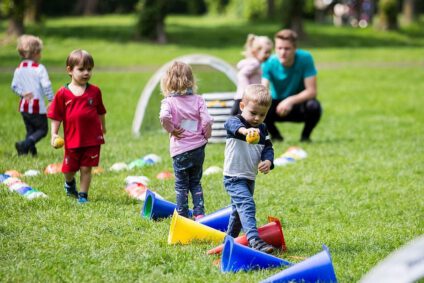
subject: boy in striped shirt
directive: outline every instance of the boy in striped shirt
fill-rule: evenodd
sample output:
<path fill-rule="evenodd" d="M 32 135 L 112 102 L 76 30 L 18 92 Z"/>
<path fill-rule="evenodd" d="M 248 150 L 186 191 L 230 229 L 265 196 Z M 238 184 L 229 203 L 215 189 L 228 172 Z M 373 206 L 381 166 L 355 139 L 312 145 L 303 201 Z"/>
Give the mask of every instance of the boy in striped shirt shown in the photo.
<path fill-rule="evenodd" d="M 43 65 L 39 63 L 43 46 L 41 39 L 35 36 L 29 35 L 22 35 L 18 40 L 17 49 L 22 59 L 21 63 L 15 70 L 11 86 L 12 90 L 20 97 L 19 110 L 23 118 L 26 130 L 26 136 L 24 140 L 16 142 L 15 145 L 18 155 L 26 155 L 30 152 L 33 156 L 37 155 L 37 150 L 35 144 L 48 134 L 48 123 L 46 113 L 46 107 L 44 97 L 51 101 L 53 100 L 53 92 L 50 80 L 46 69 Z"/>

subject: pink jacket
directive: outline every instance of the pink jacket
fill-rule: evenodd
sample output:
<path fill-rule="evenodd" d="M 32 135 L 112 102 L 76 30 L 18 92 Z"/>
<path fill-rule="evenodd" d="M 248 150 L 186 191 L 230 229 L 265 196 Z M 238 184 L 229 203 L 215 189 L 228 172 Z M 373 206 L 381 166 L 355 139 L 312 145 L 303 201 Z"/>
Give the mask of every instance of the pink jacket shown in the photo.
<path fill-rule="evenodd" d="M 260 61 L 253 57 L 249 57 L 240 61 L 237 65 L 238 72 L 237 77 L 237 92 L 234 99 L 241 99 L 243 95 L 244 90 L 247 85 L 254 84 L 261 84 L 261 78 L 262 74 Z"/>
<path fill-rule="evenodd" d="M 208 113 L 205 101 L 201 96 L 193 94 L 194 95 L 184 95 L 170 96 L 165 98 L 161 101 L 160 120 L 163 128 L 170 134 L 175 128 L 183 128 L 184 130 L 182 138 L 178 139 L 171 135 L 170 138 L 170 151 L 171 157 L 200 147 L 206 144 L 211 135 L 213 119 Z"/>

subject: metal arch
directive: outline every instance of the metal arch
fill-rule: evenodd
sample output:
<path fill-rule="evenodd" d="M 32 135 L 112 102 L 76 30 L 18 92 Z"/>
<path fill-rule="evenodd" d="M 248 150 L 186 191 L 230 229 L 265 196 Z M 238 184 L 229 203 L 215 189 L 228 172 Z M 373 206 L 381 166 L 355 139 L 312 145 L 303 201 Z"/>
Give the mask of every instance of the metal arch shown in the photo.
<path fill-rule="evenodd" d="M 237 86 L 237 72 L 231 65 L 224 61 L 216 57 L 210 55 L 200 54 L 193 54 L 175 58 L 175 59 L 163 65 L 150 79 L 143 90 L 139 99 L 136 110 L 135 115 L 132 126 L 132 131 L 134 135 L 139 136 L 141 127 L 143 122 L 145 112 L 150 98 L 154 90 L 169 66 L 172 62 L 177 61 L 181 61 L 187 64 L 192 65 L 206 65 L 211 67 L 223 73 Z"/>

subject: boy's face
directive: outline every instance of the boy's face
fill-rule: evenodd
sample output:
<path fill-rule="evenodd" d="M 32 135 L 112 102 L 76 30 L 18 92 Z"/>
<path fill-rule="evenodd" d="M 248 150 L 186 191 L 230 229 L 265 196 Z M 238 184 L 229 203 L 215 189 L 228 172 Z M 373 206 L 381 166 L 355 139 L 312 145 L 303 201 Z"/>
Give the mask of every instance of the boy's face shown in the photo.
<path fill-rule="evenodd" d="M 284 40 L 277 38 L 275 40 L 275 51 L 279 59 L 279 60 L 283 66 L 291 66 L 294 62 L 294 60 L 296 48 L 292 42 L 288 40 Z"/>
<path fill-rule="evenodd" d="M 257 104 L 256 102 L 249 101 L 245 103 L 245 102 L 241 101 L 240 104 L 240 108 L 242 112 L 241 115 L 248 123 L 254 127 L 258 127 L 261 123 L 262 124 L 265 118 L 268 111 L 269 107 Z"/>
<path fill-rule="evenodd" d="M 67 69 L 68 73 L 72 78 L 72 81 L 78 84 L 79 85 L 84 85 L 90 80 L 92 73 L 92 68 L 90 67 L 84 67 L 82 64 L 80 65 L 75 66 L 71 69 L 68 65 Z"/>

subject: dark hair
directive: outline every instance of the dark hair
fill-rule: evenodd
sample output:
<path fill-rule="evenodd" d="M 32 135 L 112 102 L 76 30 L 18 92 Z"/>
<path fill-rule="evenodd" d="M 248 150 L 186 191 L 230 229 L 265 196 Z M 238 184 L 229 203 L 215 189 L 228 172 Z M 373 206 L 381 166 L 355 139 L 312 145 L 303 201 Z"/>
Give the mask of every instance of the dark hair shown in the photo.
<path fill-rule="evenodd" d="M 275 39 L 286 40 L 290 41 L 292 44 L 296 46 L 296 44 L 298 36 L 296 32 L 292 30 L 288 29 L 283 29 L 276 33 L 274 37 Z"/>
<path fill-rule="evenodd" d="M 81 49 L 77 49 L 77 50 L 72 51 L 67 58 L 66 62 L 66 66 L 69 66 L 71 70 L 72 69 L 76 66 L 82 64 L 84 68 L 93 68 L 94 66 L 94 60 L 92 56 L 86 51 Z"/>

